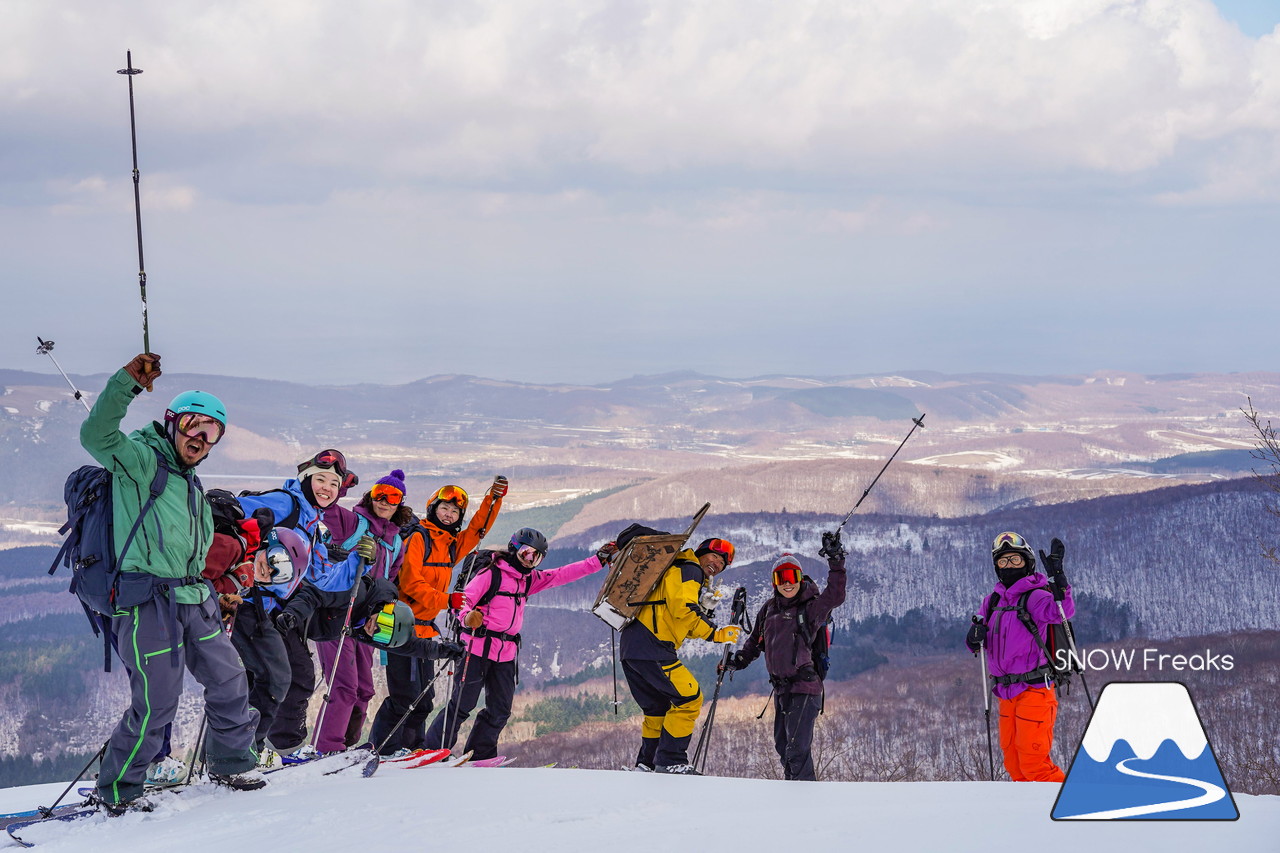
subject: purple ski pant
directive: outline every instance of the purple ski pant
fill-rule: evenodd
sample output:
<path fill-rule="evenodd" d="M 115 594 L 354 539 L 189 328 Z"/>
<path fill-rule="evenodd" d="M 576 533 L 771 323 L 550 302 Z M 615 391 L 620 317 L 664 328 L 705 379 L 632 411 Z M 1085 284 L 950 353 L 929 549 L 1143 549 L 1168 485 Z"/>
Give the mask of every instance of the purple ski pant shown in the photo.
<path fill-rule="evenodd" d="M 323 753 L 343 750 L 358 743 L 363 726 L 367 707 L 374 694 L 372 674 L 372 661 L 374 650 L 367 645 L 348 639 L 342 645 L 341 657 L 329 691 L 330 699 L 317 734 L 316 749 Z M 340 642 L 335 640 L 315 642 L 324 678 L 329 679 Z"/>

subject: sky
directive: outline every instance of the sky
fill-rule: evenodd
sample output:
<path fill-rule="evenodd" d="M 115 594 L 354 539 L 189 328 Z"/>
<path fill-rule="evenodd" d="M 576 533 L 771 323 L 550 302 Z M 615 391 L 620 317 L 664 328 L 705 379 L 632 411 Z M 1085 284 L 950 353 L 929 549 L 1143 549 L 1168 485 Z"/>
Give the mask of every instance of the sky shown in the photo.
<path fill-rule="evenodd" d="M 132 186 L 125 49 L 144 73 L 134 77 L 151 344 L 171 371 L 246 375 L 316 383 L 399 382 L 447 372 L 523 381 L 593 383 L 684 369 L 732 377 L 785 373 L 831 376 L 919 369 L 1035 373 L 1275 370 L 1275 234 L 1280 223 L 1280 5 L 1246 0 L 709 0 L 520 3 L 449 0 L 210 2 L 7 0 L 0 46 L 0 263 L 7 309 L 0 317 L 0 367 L 52 370 L 35 352 L 36 335 L 55 340 L 61 364 L 75 374 L 111 371 L 142 349 Z"/>

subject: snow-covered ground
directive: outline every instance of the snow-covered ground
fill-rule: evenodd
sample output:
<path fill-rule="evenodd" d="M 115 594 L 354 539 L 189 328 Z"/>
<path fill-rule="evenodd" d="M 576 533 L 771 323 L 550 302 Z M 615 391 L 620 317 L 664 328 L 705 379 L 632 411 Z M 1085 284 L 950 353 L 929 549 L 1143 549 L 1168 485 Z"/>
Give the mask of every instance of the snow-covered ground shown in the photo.
<path fill-rule="evenodd" d="M 978 851 L 1030 849 L 1128 853 L 1138 850 L 1254 852 L 1277 850 L 1280 837 L 1280 797 L 1235 796 L 1241 817 L 1235 822 L 1132 821 L 1097 823 L 1053 822 L 1049 817 L 1059 786 L 1054 784 L 957 782 L 953 783 L 799 783 L 707 777 L 699 778 L 563 768 L 402 768 L 384 765 L 374 777 L 289 777 L 293 770 L 273 775 L 270 788 L 248 793 L 199 787 L 172 798 L 157 812 L 50 825 L 26 831 L 39 850 L 135 853 L 140 850 L 239 853 L 262 851 L 476 851 L 489 850 L 618 853 L 688 850 L 697 853 L 776 851 Z M 14 811 L 51 801 L 63 786 L 42 785 L 0 790 L 0 811 Z"/>

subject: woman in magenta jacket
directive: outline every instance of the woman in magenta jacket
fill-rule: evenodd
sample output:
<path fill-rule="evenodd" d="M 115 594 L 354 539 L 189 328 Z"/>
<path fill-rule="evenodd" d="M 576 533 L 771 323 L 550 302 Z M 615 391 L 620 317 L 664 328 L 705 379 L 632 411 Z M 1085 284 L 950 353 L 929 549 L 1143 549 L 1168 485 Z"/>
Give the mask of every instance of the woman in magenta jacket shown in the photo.
<path fill-rule="evenodd" d="M 547 540 L 538 530 L 523 527 L 513 535 L 505 551 L 496 553 L 489 567 L 476 573 L 463 592 L 451 595 L 450 607 L 461 611 L 462 638 L 468 651 L 448 703 L 426 734 L 426 749 L 453 748 L 459 728 L 477 704 L 482 689 L 485 693 L 486 706 L 478 715 L 465 746 L 475 760 L 496 757 L 499 737 L 510 715 L 517 672 L 517 657 L 527 597 L 579 579 L 602 569 L 617 548 L 612 542 L 604 546 L 595 556 L 554 569 L 540 570 L 536 568 L 547 553 Z"/>

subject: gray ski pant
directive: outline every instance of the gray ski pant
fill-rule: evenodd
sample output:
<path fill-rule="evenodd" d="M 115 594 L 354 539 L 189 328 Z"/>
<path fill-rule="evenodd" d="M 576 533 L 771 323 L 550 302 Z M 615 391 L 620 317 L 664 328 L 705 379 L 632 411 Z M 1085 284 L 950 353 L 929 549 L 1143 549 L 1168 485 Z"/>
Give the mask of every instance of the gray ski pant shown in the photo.
<path fill-rule="evenodd" d="M 166 624 L 169 604 L 155 599 L 112 616 L 112 629 L 118 639 L 118 652 L 128 672 L 132 701 L 109 740 L 97 781 L 98 792 L 108 802 L 126 802 L 143 794 L 147 767 L 163 739 L 165 727 L 174 719 L 182 689 L 184 666 L 203 685 L 207 726 L 204 747 L 210 773 L 235 774 L 255 768 L 257 759 L 253 749 L 258 712 L 249 707 L 245 671 L 222 626 L 216 599 L 210 598 L 200 604 L 177 604 L 178 660 L 173 657 Z"/>

